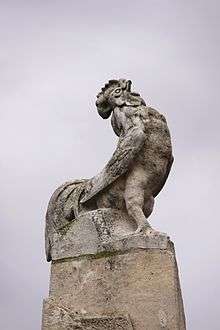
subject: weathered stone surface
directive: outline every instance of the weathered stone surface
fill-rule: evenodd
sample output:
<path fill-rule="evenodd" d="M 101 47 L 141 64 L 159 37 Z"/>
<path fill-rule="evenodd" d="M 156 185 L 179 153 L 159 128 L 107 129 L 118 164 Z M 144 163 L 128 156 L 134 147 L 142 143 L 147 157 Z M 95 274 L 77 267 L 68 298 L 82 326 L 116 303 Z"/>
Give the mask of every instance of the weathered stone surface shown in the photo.
<path fill-rule="evenodd" d="M 100 209 L 80 214 L 76 220 L 68 225 L 58 232 L 54 234 L 51 243 L 51 254 L 52 260 L 57 260 L 72 257 L 78 257 L 84 255 L 94 255 L 109 251 L 127 251 L 131 249 L 144 248 L 156 248 L 165 249 L 167 248 L 168 238 L 166 234 L 161 233 L 150 235 L 138 234 L 134 234 L 135 224 L 125 213 L 119 210 L 109 209 Z"/>
<path fill-rule="evenodd" d="M 155 330 L 160 329 L 185 330 L 185 325 L 184 314 L 175 255 L 172 243 L 170 241 L 166 249 L 143 249 L 131 250 L 128 252 L 108 252 L 108 253 L 91 257 L 85 257 L 74 259 L 68 259 L 53 261 L 51 267 L 50 295 L 46 303 L 55 306 L 55 311 L 60 308 L 74 313 L 83 314 L 84 318 L 93 315 L 100 317 L 111 315 L 129 315 L 134 330 Z M 48 312 L 48 309 L 44 307 L 44 321 L 43 330 L 50 330 L 46 326 L 50 317 L 58 312 Z M 124 329 L 119 326 L 114 329 Z M 103 327 L 103 330 L 108 328 Z"/>
<path fill-rule="evenodd" d="M 44 310 L 43 329 L 46 330 L 105 330 L 118 330 L 116 329 L 125 330 L 134 330 L 130 319 L 128 316 L 118 315 L 99 316 L 95 315 L 91 316 L 85 315 L 85 313 L 75 313 L 70 310 L 54 305 L 52 299 L 48 301 L 44 300 Z"/>

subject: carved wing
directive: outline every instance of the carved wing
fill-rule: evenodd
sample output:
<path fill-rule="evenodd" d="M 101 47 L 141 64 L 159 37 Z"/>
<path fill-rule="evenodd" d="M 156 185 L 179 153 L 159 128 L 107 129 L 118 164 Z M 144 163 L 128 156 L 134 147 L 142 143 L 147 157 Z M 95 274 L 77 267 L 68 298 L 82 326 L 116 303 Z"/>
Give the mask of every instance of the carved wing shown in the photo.
<path fill-rule="evenodd" d="M 97 175 L 88 181 L 84 197 L 82 198 L 81 203 L 85 203 L 116 180 L 118 178 L 122 175 L 126 173 L 135 157 L 142 147 L 144 143 L 145 138 L 145 134 L 140 128 L 136 127 L 132 127 L 126 134 L 121 136 L 118 143 L 117 147 L 110 160 L 106 165 L 102 171 Z"/>

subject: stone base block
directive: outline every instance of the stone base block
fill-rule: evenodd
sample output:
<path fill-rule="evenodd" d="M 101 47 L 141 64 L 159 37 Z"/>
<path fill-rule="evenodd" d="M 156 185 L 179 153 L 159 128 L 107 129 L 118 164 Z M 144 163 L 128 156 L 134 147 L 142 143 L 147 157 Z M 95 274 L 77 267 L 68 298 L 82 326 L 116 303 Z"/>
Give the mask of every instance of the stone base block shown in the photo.
<path fill-rule="evenodd" d="M 173 245 L 169 240 L 166 248 L 133 248 L 128 251 L 109 250 L 100 254 L 63 259 L 52 261 L 51 270 L 50 292 L 49 297 L 44 303 L 43 314 L 43 330 L 87 329 L 143 330 L 157 330 L 161 329 L 178 330 L 185 330 L 185 320 L 177 267 Z"/>
<path fill-rule="evenodd" d="M 156 235 L 147 236 L 140 234 L 134 234 L 137 227 L 135 223 L 129 218 L 127 214 L 119 210 L 107 209 L 100 209 L 84 213 L 78 216 L 78 218 L 58 232 L 53 233 L 52 237 L 50 237 L 51 245 L 51 254 L 52 260 L 58 260 L 73 257 L 78 257 L 88 255 L 95 255 L 109 251 L 127 251 L 136 248 L 151 249 L 153 248 L 166 249 L 169 239 L 167 235 L 163 233 Z"/>

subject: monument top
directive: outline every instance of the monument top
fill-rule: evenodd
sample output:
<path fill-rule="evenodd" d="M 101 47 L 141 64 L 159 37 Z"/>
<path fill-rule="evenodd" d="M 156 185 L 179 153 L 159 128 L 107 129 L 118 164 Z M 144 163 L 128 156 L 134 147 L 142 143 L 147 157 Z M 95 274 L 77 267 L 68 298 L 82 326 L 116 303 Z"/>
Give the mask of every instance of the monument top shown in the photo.
<path fill-rule="evenodd" d="M 174 248 L 167 235 L 152 229 L 147 219 L 153 210 L 154 200 L 167 180 L 173 160 L 170 135 L 166 120 L 158 111 L 146 105 L 138 93 L 131 91 L 131 81 L 123 79 L 109 81 L 98 94 L 96 104 L 99 115 L 104 119 L 111 117 L 112 128 L 119 138 L 116 150 L 101 172 L 90 179 L 76 180 L 65 183 L 54 192 L 49 203 L 46 218 L 46 252 L 48 261 L 52 260 L 49 298 L 44 300 L 42 330 L 65 330 L 69 329 L 82 330 L 125 330 L 162 329 L 185 330 L 185 319 Z"/>

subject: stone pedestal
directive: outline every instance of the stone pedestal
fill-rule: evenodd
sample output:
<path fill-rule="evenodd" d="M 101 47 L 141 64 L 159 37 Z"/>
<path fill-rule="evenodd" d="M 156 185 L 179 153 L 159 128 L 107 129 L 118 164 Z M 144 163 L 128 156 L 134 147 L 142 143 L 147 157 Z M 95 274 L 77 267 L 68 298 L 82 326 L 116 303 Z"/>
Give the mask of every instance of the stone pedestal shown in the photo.
<path fill-rule="evenodd" d="M 99 224 L 103 223 L 103 219 L 110 210 L 103 210 L 89 212 L 80 223 L 82 230 L 84 222 L 91 225 L 94 231 L 90 228 L 85 235 L 85 231 L 89 228 L 84 224 L 83 243 L 77 235 L 77 243 L 70 231 L 76 232 L 79 225 L 73 226 L 60 236 L 55 239 L 52 248 L 52 257 L 50 287 L 49 298 L 44 300 L 42 330 L 93 330 L 102 330 L 106 329 L 113 330 L 155 330 L 159 329 L 180 330 L 185 330 L 185 319 L 174 249 L 173 244 L 165 234 L 159 234 L 151 237 L 142 235 L 124 233 L 124 237 L 111 234 L 107 221 L 102 228 L 106 234 L 102 237 Z M 91 219 L 96 216 L 96 224 Z"/>

